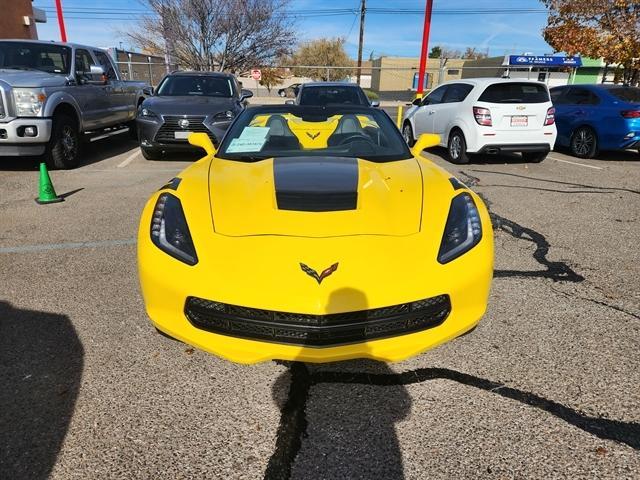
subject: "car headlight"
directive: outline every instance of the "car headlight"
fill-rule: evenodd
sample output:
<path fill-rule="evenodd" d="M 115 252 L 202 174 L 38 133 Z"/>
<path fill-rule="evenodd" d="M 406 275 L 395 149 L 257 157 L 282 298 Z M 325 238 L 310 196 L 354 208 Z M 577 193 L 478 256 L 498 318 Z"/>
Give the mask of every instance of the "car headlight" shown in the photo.
<path fill-rule="evenodd" d="M 46 99 L 46 95 L 42 89 L 26 88 L 17 88 L 13 90 L 13 94 L 16 111 L 16 116 L 24 116 L 28 117 L 37 116 L 41 113 L 44 102 Z"/>
<path fill-rule="evenodd" d="M 460 256 L 478 244 L 482 236 L 482 231 L 480 218 L 478 210 L 471 196 L 467 193 L 461 193 L 452 200 L 445 228 L 438 255 L 438 262 L 444 264 Z"/>
<path fill-rule="evenodd" d="M 235 115 L 233 111 L 229 110 L 226 110 L 228 111 L 217 113 L 214 117 L 215 120 L 222 121 L 227 121 L 233 119 Z"/>
<path fill-rule="evenodd" d="M 154 118 L 158 118 L 157 114 L 154 113 L 154 112 L 147 108 L 141 108 L 140 112 L 140 116 L 144 118 L 152 119 Z"/>
<path fill-rule="evenodd" d="M 162 193 L 159 197 L 156 203 L 153 214 L 151 226 L 151 240 L 161 250 L 179 260 L 190 265 L 195 265 L 198 261 L 195 249 L 187 224 L 180 200 L 175 196 L 169 193 Z"/>

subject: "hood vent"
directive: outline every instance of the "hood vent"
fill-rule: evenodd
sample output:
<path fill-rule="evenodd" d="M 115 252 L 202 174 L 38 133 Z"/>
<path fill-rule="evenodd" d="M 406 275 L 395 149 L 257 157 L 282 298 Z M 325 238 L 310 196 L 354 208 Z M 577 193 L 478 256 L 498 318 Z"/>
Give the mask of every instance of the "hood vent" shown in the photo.
<path fill-rule="evenodd" d="M 318 212 L 353 210 L 357 209 L 358 191 L 358 162 L 356 158 L 340 157 L 327 158 L 315 157 L 285 157 L 274 159 L 273 163 L 275 191 L 278 209 L 283 210 Z"/>

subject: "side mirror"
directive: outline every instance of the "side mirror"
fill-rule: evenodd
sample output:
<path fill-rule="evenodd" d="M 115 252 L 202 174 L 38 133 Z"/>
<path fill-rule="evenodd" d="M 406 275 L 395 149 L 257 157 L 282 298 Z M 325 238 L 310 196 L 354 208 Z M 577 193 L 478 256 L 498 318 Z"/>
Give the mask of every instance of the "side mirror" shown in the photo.
<path fill-rule="evenodd" d="M 370 103 L 371 107 L 378 108 L 380 106 L 380 102 L 377 100 L 371 100 Z"/>
<path fill-rule="evenodd" d="M 191 145 L 203 148 L 207 154 L 207 156 L 216 154 L 217 150 L 206 133 L 190 133 L 188 137 L 188 141 Z"/>
<path fill-rule="evenodd" d="M 243 89 L 241 90 L 240 101 L 244 101 L 246 99 L 253 97 L 253 93 L 251 90 Z"/>
<path fill-rule="evenodd" d="M 85 72 L 90 78 L 86 80 L 86 83 L 94 85 L 104 85 L 109 81 L 105 74 L 105 71 L 102 66 L 96 65 L 91 65 L 89 72 Z M 98 78 L 98 80 L 94 79 Z"/>
<path fill-rule="evenodd" d="M 421 152 L 425 149 L 439 145 L 440 141 L 440 136 L 436 134 L 421 134 L 417 140 L 415 144 L 411 149 L 412 154 L 416 157 L 420 156 Z"/>
<path fill-rule="evenodd" d="M 421 105 L 422 100 L 421 98 L 417 98 L 412 101 L 412 105 L 419 106 Z"/>
<path fill-rule="evenodd" d="M 149 86 L 148 87 L 144 87 L 142 91 L 144 95 L 149 96 L 153 96 L 154 92 L 154 91 L 153 87 Z"/>
<path fill-rule="evenodd" d="M 292 100 L 290 99 L 285 101 L 285 104 L 290 105 L 295 105 L 295 100 Z"/>

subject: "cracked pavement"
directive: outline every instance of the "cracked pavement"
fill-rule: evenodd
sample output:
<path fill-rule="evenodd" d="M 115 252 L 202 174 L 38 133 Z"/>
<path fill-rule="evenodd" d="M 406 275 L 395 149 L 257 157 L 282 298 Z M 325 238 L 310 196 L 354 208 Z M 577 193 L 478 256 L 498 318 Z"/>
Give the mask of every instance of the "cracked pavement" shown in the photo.
<path fill-rule="evenodd" d="M 468 166 L 448 164 L 439 148 L 424 153 L 482 195 L 490 208 L 496 243 L 495 277 L 487 314 L 473 332 L 407 361 L 391 364 L 362 360 L 320 365 L 272 362 L 251 366 L 235 365 L 157 334 L 146 318 L 137 283 L 134 238 L 141 209 L 148 195 L 188 164 L 175 158 L 150 163 L 135 154 L 135 144 L 120 138 L 91 145 L 81 169 L 51 173 L 58 193 L 72 192 L 63 204 L 36 206 L 37 172 L 33 163 L 5 160 L 0 172 L 0 422 L 0 479 L 132 478 L 293 479 L 346 478 L 420 479 L 425 478 L 640 478 L 640 226 L 640 156 L 632 152 L 603 154 L 599 159 L 581 161 L 555 151 L 541 164 L 521 164 L 516 157 L 481 157 Z"/>

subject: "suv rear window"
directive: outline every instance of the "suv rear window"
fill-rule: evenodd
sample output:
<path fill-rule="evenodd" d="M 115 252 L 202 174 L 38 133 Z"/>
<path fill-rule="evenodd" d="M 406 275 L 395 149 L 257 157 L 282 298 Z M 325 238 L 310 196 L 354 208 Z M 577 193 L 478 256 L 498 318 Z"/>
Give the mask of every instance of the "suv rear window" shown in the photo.
<path fill-rule="evenodd" d="M 631 103 L 640 103 L 640 88 L 636 87 L 616 87 L 609 89 L 609 92 L 620 100 Z"/>
<path fill-rule="evenodd" d="M 542 103 L 550 101 L 549 95 L 545 86 L 533 83 L 526 83 L 511 82 L 507 83 L 499 83 L 488 86 L 478 100 L 482 102 L 495 103 Z"/>

